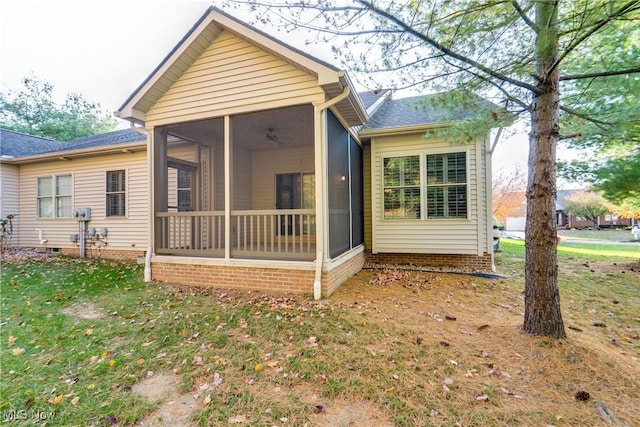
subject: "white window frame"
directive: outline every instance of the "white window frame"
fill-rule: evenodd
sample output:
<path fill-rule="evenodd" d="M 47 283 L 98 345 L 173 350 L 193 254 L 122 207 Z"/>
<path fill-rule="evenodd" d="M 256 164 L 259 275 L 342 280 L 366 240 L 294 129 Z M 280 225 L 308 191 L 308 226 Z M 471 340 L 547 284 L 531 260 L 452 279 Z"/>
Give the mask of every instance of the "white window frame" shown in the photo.
<path fill-rule="evenodd" d="M 470 151 L 468 148 L 462 149 L 456 149 L 454 147 L 432 150 L 413 150 L 400 153 L 389 151 L 380 154 L 380 185 L 381 199 L 380 208 L 382 221 L 387 222 L 409 221 L 413 222 L 420 221 L 440 221 L 444 220 L 463 221 L 468 221 L 471 217 L 470 202 L 471 204 L 471 184 Z M 427 182 L 427 156 L 432 155 L 455 154 L 458 153 L 465 153 L 465 183 L 445 184 L 444 185 L 460 186 L 464 184 L 465 188 L 466 216 L 447 216 L 429 217 L 427 210 L 427 190 L 430 185 Z M 420 218 L 390 218 L 385 216 L 384 192 L 385 190 L 384 173 L 385 175 L 384 166 L 386 159 L 416 156 L 419 156 L 420 174 Z"/>
<path fill-rule="evenodd" d="M 38 176 L 36 180 L 36 219 L 65 219 L 72 218 L 73 204 L 73 174 L 55 174 L 53 175 Z M 50 194 L 46 195 L 40 194 L 40 179 L 49 179 L 51 183 L 50 186 Z M 63 194 L 59 192 L 59 181 L 63 178 L 69 178 L 69 194 Z M 50 204 L 51 214 L 47 216 L 41 216 L 41 200 L 49 200 Z M 69 200 L 68 207 L 68 215 L 60 214 L 63 201 L 67 199 Z"/>
<path fill-rule="evenodd" d="M 113 169 L 111 170 L 106 170 L 104 175 L 105 177 L 105 218 L 126 218 L 128 211 L 128 191 L 127 191 L 129 184 L 128 169 Z M 122 198 L 124 205 L 124 207 L 122 215 L 118 214 L 116 215 L 110 214 L 110 209 L 109 196 L 116 194 L 123 194 Z M 109 174 L 117 172 L 122 172 L 124 176 L 124 190 L 113 191 L 109 191 Z"/>

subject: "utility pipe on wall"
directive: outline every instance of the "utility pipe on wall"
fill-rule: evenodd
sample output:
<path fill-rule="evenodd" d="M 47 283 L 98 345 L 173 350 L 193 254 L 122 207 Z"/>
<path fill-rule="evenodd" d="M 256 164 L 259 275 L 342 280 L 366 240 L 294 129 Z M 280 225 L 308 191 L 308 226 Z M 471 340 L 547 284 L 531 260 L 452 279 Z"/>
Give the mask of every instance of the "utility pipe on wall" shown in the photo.
<path fill-rule="evenodd" d="M 325 178 L 326 174 L 325 161 L 325 148 L 326 131 L 325 126 L 326 120 L 323 120 L 323 112 L 327 109 L 346 98 L 350 93 L 349 86 L 345 86 L 343 92 L 335 97 L 322 103 L 313 103 L 314 107 L 314 118 L 315 164 L 316 178 L 315 182 L 316 196 L 316 267 L 313 287 L 314 291 L 314 299 L 319 300 L 321 297 L 321 279 L 325 238 L 325 203 L 326 199 L 325 194 Z"/>

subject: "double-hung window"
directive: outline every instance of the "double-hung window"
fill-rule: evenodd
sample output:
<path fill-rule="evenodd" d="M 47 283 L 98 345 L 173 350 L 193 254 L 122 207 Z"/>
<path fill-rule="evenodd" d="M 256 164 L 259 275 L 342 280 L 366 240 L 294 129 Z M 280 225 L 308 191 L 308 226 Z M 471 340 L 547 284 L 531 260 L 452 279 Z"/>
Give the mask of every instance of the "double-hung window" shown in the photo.
<path fill-rule="evenodd" d="M 384 158 L 384 217 L 387 219 L 412 219 L 420 218 L 421 208 L 420 167 L 420 157 L 416 155 L 410 156 Z"/>
<path fill-rule="evenodd" d="M 427 219 L 450 218 L 468 218 L 468 189 L 467 156 L 466 152 L 455 152 L 439 154 L 421 154 L 406 156 L 383 158 L 383 167 L 384 219 Z"/>
<path fill-rule="evenodd" d="M 56 175 L 54 176 L 39 177 L 37 180 L 37 212 L 38 218 L 68 218 L 72 216 L 72 175 Z"/>
<path fill-rule="evenodd" d="M 177 199 L 178 211 L 182 212 L 187 211 L 193 211 L 192 198 L 193 174 L 192 170 L 178 169 L 177 172 Z"/>
<path fill-rule="evenodd" d="M 460 152 L 458 153 L 434 154 L 426 156 L 426 166 L 427 218 L 467 218 L 467 187 L 466 152 Z"/>
<path fill-rule="evenodd" d="M 124 170 L 106 171 L 106 217 L 115 216 L 126 216 L 126 171 Z"/>

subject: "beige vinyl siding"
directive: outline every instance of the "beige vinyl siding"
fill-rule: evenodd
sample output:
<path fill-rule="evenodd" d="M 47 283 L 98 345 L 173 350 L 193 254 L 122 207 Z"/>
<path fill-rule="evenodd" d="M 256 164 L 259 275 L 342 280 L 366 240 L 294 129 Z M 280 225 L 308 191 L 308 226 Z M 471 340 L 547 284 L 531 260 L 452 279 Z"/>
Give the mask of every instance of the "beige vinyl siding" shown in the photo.
<path fill-rule="evenodd" d="M 363 196 L 364 232 L 364 241 L 366 249 L 370 249 L 373 247 L 372 226 L 372 198 L 371 175 L 371 144 L 368 143 L 363 145 Z"/>
<path fill-rule="evenodd" d="M 69 161 L 57 160 L 35 164 L 21 164 L 20 182 L 21 194 L 19 213 L 21 219 L 20 230 L 20 247 L 74 248 L 69 237 L 71 233 L 78 233 L 78 222 L 72 218 L 46 219 L 38 219 L 36 205 L 37 177 L 72 174 L 72 208 L 87 207 L 91 208 L 92 220 L 88 223 L 88 227 L 94 227 L 99 230 L 104 227 L 108 228 L 108 249 L 121 250 L 144 250 L 148 245 L 148 228 L 149 196 L 146 153 L 142 152 L 104 155 L 73 159 Z M 106 171 L 125 170 L 126 178 L 126 217 L 106 217 Z M 43 245 L 39 243 L 37 229 L 42 229 L 43 237 L 49 241 Z"/>
<path fill-rule="evenodd" d="M 481 148 L 480 141 L 471 145 L 454 144 L 442 139 L 433 139 L 425 140 L 423 134 L 414 134 L 373 138 L 371 146 L 371 184 L 372 248 L 373 252 L 402 253 L 467 254 L 475 254 L 482 255 L 485 237 L 486 215 L 485 188 L 482 184 L 483 178 L 479 178 L 483 172 L 478 154 Z M 383 214 L 382 166 L 384 158 L 388 157 L 460 152 L 467 152 L 467 182 L 468 218 L 410 220 L 398 219 L 384 219 Z M 424 191 L 424 175 L 421 180 L 422 193 Z"/>
<path fill-rule="evenodd" d="M 223 31 L 191 66 L 166 92 L 146 114 L 146 124 L 152 126 L 206 118 L 306 103 L 324 99 L 324 94 L 317 82 L 317 77 L 297 68 L 280 58 L 271 54 L 246 40 L 227 31 Z"/>
<path fill-rule="evenodd" d="M 275 209 L 276 198 L 275 197 L 275 188 L 276 174 L 283 173 L 310 173 L 314 172 L 314 146 L 310 146 L 295 147 L 287 149 L 256 151 L 252 153 L 252 199 L 253 209 Z"/>
<path fill-rule="evenodd" d="M 3 219 L 10 215 L 17 215 L 19 210 L 19 167 L 16 165 L 0 164 L 0 218 Z M 12 219 L 13 229 L 13 234 L 10 242 L 11 246 L 17 246 L 19 241 L 19 216 Z"/>

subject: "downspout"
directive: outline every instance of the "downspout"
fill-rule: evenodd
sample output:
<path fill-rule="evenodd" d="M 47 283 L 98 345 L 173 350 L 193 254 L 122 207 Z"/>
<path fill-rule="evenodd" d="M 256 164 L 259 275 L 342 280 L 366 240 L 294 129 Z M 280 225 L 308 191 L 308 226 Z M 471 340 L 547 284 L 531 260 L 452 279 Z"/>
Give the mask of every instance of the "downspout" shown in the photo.
<path fill-rule="evenodd" d="M 313 286 L 314 294 L 314 299 L 319 300 L 321 297 L 321 279 L 324 249 L 325 236 L 325 232 L 324 228 L 325 224 L 325 206 L 324 187 L 325 175 L 324 168 L 325 164 L 324 159 L 324 149 L 326 133 L 324 125 L 325 121 L 322 118 L 322 112 L 349 96 L 350 92 L 349 86 L 346 85 L 342 93 L 331 99 L 322 103 L 313 103 L 314 109 L 314 118 L 315 162 L 316 175 L 321 175 L 316 177 L 315 183 L 316 195 L 316 265 L 314 282 Z"/>
<path fill-rule="evenodd" d="M 153 245 L 152 241 L 153 237 L 153 212 L 149 212 L 149 222 L 148 231 L 149 235 L 148 239 L 149 245 L 145 254 L 144 275 L 144 282 L 152 282 L 152 277 L 151 260 L 153 252 Z M 143 127 L 136 126 L 134 122 L 130 122 L 130 129 L 145 136 L 147 141 L 147 148 L 146 152 L 147 158 L 147 169 L 149 174 L 151 174 L 152 166 L 151 161 L 152 163 L 151 149 L 150 132 Z M 147 206 L 154 206 L 151 199 Z M 153 197 L 153 192 L 149 190 L 150 197 Z"/>

